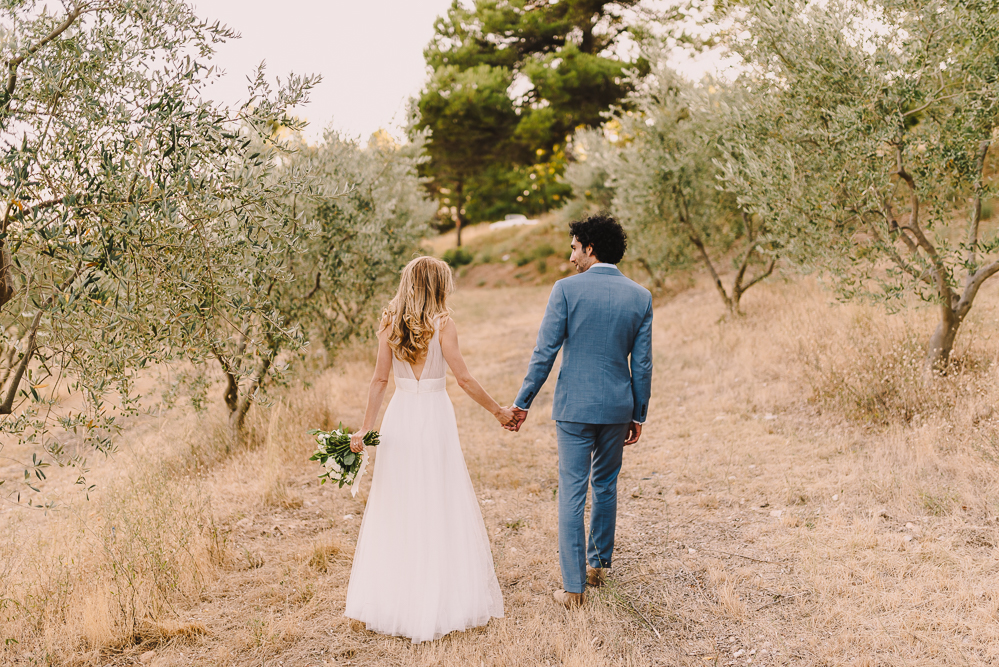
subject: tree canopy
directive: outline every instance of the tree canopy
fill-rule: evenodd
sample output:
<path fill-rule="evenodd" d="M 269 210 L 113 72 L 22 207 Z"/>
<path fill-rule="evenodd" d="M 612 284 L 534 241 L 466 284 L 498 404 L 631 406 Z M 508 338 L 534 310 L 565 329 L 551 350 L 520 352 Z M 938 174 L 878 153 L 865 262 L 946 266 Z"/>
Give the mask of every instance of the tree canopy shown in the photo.
<path fill-rule="evenodd" d="M 648 273 L 654 291 L 662 290 L 666 276 L 700 262 L 708 269 L 728 311 L 738 313 L 742 293 L 773 272 L 774 258 L 766 256 L 765 221 L 740 207 L 736 197 L 720 188 L 721 162 L 727 141 L 739 132 L 741 115 L 736 109 L 745 102 L 737 87 L 706 81 L 695 85 L 661 63 L 663 58 L 652 57 L 658 64 L 630 98 L 632 110 L 615 112 L 604 129 L 581 132 L 576 137 L 576 160 L 566 172 L 577 198 L 598 209 L 610 209 L 630 233 L 630 256 Z M 735 249 L 735 275 L 730 288 L 724 287 L 719 260 Z"/>
<path fill-rule="evenodd" d="M 457 224 L 494 218 L 509 212 L 537 213 L 561 205 L 569 191 L 558 177 L 565 171 L 565 146 L 575 128 L 599 126 L 604 112 L 622 101 L 632 87 L 625 73 L 630 67 L 644 68 L 644 61 L 627 62 L 614 53 L 629 28 L 627 17 L 639 1 L 569 0 L 553 3 L 530 0 L 477 0 L 472 7 L 455 1 L 446 15 L 436 21 L 434 37 L 424 54 L 433 73 L 431 81 L 414 102 L 414 132 L 429 131 L 427 145 L 430 158 L 423 170 L 431 179 L 430 186 L 442 204 L 441 215 Z"/>
<path fill-rule="evenodd" d="M 749 2 L 744 22 L 753 39 L 731 41 L 748 65 L 739 85 L 751 91 L 753 121 L 731 146 L 725 182 L 742 205 L 771 219 L 772 240 L 782 248 L 782 255 L 803 266 L 836 274 L 843 297 L 871 297 L 897 303 L 898 297 L 914 293 L 939 308 L 940 322 L 928 345 L 927 364 L 934 369 L 945 369 L 957 333 L 983 283 L 999 271 L 999 239 L 981 225 L 983 201 L 995 196 L 995 183 L 986 177 L 999 116 L 999 8 L 993 1 L 945 0 L 928 5 L 910 0 L 887 0 L 877 5 L 840 0 L 804 7 L 791 0 Z"/>
<path fill-rule="evenodd" d="M 206 23 L 182 0 L 112 0 L 74 3 L 56 10 L 33 1 L 7 3 L 2 10 L 3 36 L 0 57 L 8 73 L 0 91 L 0 429 L 0 448 L 16 439 L 26 446 L 25 485 L 43 479 L 48 461 L 84 468 L 86 446 L 108 452 L 123 416 L 139 411 L 134 381 L 143 368 L 176 360 L 220 362 L 229 383 L 225 402 L 241 417 L 232 423 L 238 434 L 242 415 L 268 379 L 279 376 L 276 357 L 283 350 L 300 350 L 312 337 L 334 349 L 369 326 L 373 300 L 406 257 L 430 214 L 416 174 L 418 143 L 404 150 L 375 145 L 365 150 L 332 136 L 320 147 L 308 149 L 295 138 L 302 124 L 287 110 L 305 102 L 318 77 L 290 76 L 273 87 L 261 68 L 251 80 L 247 102 L 235 109 L 203 99 L 201 91 L 214 74 L 213 47 L 235 34 L 217 23 Z"/>

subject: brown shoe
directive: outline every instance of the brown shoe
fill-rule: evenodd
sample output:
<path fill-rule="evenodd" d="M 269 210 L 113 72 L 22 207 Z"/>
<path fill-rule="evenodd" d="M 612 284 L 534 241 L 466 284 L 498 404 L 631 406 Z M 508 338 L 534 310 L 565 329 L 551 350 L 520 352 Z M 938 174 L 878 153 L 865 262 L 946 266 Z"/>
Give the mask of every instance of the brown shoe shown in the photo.
<path fill-rule="evenodd" d="M 564 590 L 558 590 L 553 593 L 553 596 L 556 602 L 567 608 L 577 607 L 582 605 L 585 601 L 585 597 L 583 593 L 571 593 Z"/>
<path fill-rule="evenodd" d="M 604 585 L 606 581 L 609 568 L 595 568 L 587 566 L 587 585 L 594 587 L 600 587 Z"/>

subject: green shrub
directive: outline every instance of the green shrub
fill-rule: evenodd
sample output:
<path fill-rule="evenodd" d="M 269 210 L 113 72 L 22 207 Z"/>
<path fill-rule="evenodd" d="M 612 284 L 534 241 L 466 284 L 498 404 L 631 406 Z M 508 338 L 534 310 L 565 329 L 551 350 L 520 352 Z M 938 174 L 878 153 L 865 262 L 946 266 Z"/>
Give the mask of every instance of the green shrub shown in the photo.
<path fill-rule="evenodd" d="M 546 272 L 548 267 L 547 264 L 547 260 L 543 257 L 539 257 L 536 261 L 536 268 L 538 272 L 542 274 Z"/>
<path fill-rule="evenodd" d="M 444 252 L 442 259 L 454 268 L 466 265 L 471 264 L 474 258 L 472 254 L 463 248 L 460 247 L 451 249 Z"/>
<path fill-rule="evenodd" d="M 555 249 L 551 245 L 547 243 L 543 243 L 534 250 L 533 254 L 535 258 L 540 259 L 544 259 L 556 253 Z"/>
<path fill-rule="evenodd" d="M 532 261 L 532 257 L 529 255 L 518 255 L 515 261 L 516 266 L 520 267 L 524 266 Z"/>

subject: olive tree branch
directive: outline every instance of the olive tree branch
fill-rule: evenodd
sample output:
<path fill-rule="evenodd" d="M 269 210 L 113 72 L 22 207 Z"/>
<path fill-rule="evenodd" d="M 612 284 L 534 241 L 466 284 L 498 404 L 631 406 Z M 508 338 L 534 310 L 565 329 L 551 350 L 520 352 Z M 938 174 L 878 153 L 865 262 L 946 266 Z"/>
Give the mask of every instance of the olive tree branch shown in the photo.
<path fill-rule="evenodd" d="M 940 97 L 935 97 L 928 102 L 921 106 L 910 110 L 901 114 L 902 118 L 905 118 L 922 112 L 937 103 L 940 102 L 958 97 L 966 93 L 968 91 L 960 91 L 960 92 Z M 942 92 L 942 88 L 936 92 Z"/>
<path fill-rule="evenodd" d="M 674 191 L 679 207 L 679 220 L 687 229 L 689 239 L 699 251 L 707 266 L 717 289 L 727 307 L 732 308 L 732 302 L 708 254 L 705 246 L 690 218 L 687 202 L 680 186 L 674 184 Z"/>
<path fill-rule="evenodd" d="M 901 146 L 896 146 L 897 175 L 905 181 L 910 191 L 910 214 L 908 224 L 899 229 L 910 231 L 915 237 L 916 241 L 928 256 L 932 265 L 931 270 L 934 276 L 939 296 L 944 305 L 948 308 L 953 307 L 956 296 L 947 281 L 947 275 L 946 268 L 935 247 L 928 241 L 919 224 L 919 207 L 920 201 L 914 178 L 905 169 L 903 162 Z"/>
<path fill-rule="evenodd" d="M 991 144 L 991 140 L 985 140 L 980 143 L 976 156 L 975 170 L 975 179 L 973 183 L 974 195 L 974 203 L 968 228 L 966 261 L 968 273 L 967 282 L 969 286 L 975 273 L 976 254 L 981 216 L 984 162 Z"/>
<path fill-rule="evenodd" d="M 765 270 L 754 278 L 748 283 L 741 287 L 741 291 L 743 293 L 772 274 L 775 267 L 776 257 L 771 257 Z"/>
<path fill-rule="evenodd" d="M 50 295 L 36 313 L 28 333 L 26 347 L 21 360 L 11 379 L 6 396 L 0 407 L 0 415 L 12 414 L 13 403 L 20 383 L 28 365 L 36 349 L 35 341 L 40 322 L 46 307 L 51 306 L 57 296 L 66 290 L 80 275 L 83 269 L 83 264 L 79 264 L 71 276 Z"/>
<path fill-rule="evenodd" d="M 315 284 L 312 290 L 305 296 L 303 300 L 309 300 L 313 296 L 320 290 L 321 286 L 321 272 L 317 272 L 316 277 Z"/>
<path fill-rule="evenodd" d="M 74 24 L 82 14 L 93 12 L 105 8 L 105 5 L 95 5 L 79 4 L 69 12 L 63 22 L 55 27 L 48 35 L 26 49 L 22 54 L 11 59 L 7 63 L 8 75 L 6 85 L 0 93 L 0 116 L 8 115 L 11 101 L 17 84 L 17 69 L 23 62 L 49 43 L 57 38 Z"/>
<path fill-rule="evenodd" d="M 886 240 L 879 231 L 876 225 L 865 217 L 865 214 L 871 214 L 878 215 L 884 218 L 889 228 L 889 235 L 898 234 L 910 252 L 916 260 L 921 260 L 917 247 L 904 232 L 900 232 L 891 205 L 890 197 L 880 202 L 882 210 L 870 209 L 863 212 L 859 206 L 851 209 L 866 226 L 869 231 L 891 260 L 900 268 L 914 278 L 933 286 L 932 281 L 924 270 L 920 270 L 904 259 L 899 253 L 891 238 Z"/>
<path fill-rule="evenodd" d="M 962 320 L 970 309 L 974 299 L 983 283 L 994 275 L 999 271 L 999 260 L 995 260 L 989 264 L 985 265 L 969 277 L 968 283 L 955 309 L 957 317 Z"/>

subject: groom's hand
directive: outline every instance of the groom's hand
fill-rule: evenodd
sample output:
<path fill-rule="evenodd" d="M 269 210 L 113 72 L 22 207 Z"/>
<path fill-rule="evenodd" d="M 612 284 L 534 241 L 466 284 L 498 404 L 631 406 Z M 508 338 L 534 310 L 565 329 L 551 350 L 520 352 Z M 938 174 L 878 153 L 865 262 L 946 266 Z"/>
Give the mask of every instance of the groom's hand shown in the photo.
<path fill-rule="evenodd" d="M 642 424 L 635 422 L 631 422 L 628 432 L 628 436 L 624 443 L 624 446 L 635 444 L 640 438 L 642 431 Z"/>
<path fill-rule="evenodd" d="M 512 414 L 513 418 L 507 423 L 503 424 L 503 428 L 514 433 L 519 429 L 519 425 L 522 421 L 520 414 L 521 411 L 512 405 L 508 409 Z"/>
<path fill-rule="evenodd" d="M 518 432 L 523 424 L 526 420 L 529 411 L 512 406 L 512 411 L 513 409 L 515 419 L 513 425 L 505 427 L 509 430 L 514 432 Z"/>

